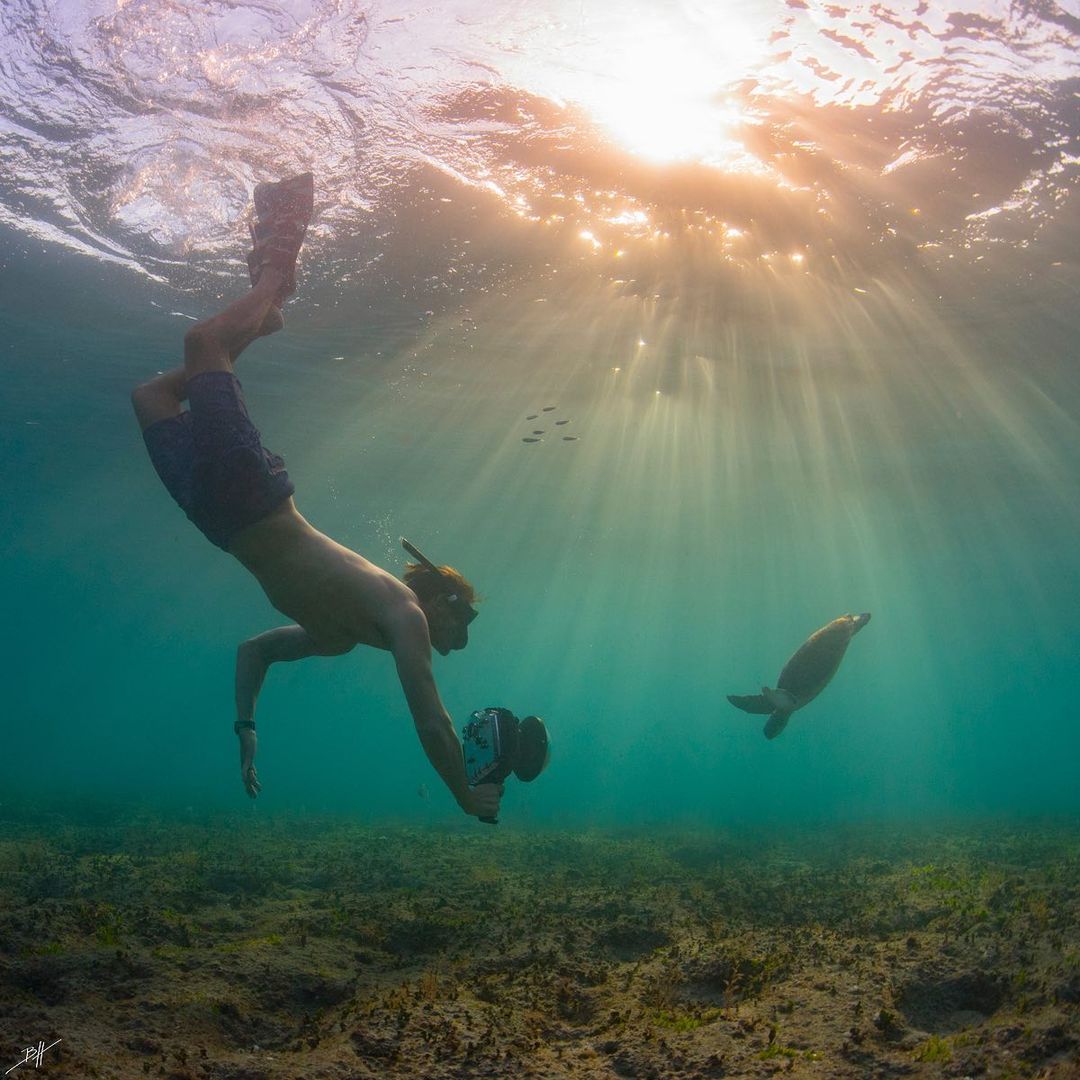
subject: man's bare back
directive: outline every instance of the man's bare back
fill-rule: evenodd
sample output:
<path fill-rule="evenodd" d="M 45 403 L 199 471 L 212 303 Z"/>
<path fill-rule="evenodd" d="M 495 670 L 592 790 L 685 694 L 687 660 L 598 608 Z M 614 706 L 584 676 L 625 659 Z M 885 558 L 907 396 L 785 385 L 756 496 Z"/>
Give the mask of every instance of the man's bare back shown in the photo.
<path fill-rule="evenodd" d="M 400 607 L 416 608 L 416 595 L 397 578 L 314 528 L 298 511 L 291 496 L 269 515 L 238 534 L 230 543 L 230 551 L 257 579 L 274 607 L 304 628 L 324 656 L 343 653 L 360 644 L 389 650 L 388 627 L 400 618 Z"/>

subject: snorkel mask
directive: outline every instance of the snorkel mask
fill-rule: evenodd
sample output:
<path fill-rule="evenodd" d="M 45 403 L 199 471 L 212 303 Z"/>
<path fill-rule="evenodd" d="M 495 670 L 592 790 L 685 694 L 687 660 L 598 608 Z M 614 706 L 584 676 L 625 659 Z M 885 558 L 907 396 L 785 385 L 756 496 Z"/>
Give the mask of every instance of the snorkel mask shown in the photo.
<path fill-rule="evenodd" d="M 447 590 L 444 594 L 451 610 L 464 626 L 468 626 L 479 614 L 477 610 L 457 592 L 454 583 L 433 563 L 426 557 L 411 543 L 402 536 L 401 543 L 404 550 L 416 559 L 418 563 L 428 570 L 433 572 L 446 583 Z"/>

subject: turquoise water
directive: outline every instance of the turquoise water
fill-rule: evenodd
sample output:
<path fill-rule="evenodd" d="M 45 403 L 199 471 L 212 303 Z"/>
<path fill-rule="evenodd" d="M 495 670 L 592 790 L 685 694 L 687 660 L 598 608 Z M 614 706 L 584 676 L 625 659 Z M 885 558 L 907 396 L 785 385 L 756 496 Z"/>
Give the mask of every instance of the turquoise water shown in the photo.
<path fill-rule="evenodd" d="M 509 781 L 502 818 L 510 826 L 851 821 L 1075 814 L 1080 808 L 1078 474 L 1077 12 L 1066 6 L 967 5 L 951 13 L 756 6 L 737 29 L 692 4 L 641 9 L 575 3 L 491 12 L 309 4 L 193 9 L 89 3 L 5 8 L 0 85 L 0 334 L 5 379 L 0 405 L 4 803 L 86 797 L 187 808 L 248 808 L 238 777 L 231 697 L 234 644 L 280 622 L 251 578 L 189 526 L 150 470 L 127 400 L 132 385 L 177 360 L 184 329 L 243 288 L 243 217 L 253 183 L 308 166 L 316 172 L 317 210 L 286 332 L 252 347 L 238 369 L 267 445 L 285 456 L 306 518 L 381 565 L 401 569 L 400 535 L 472 578 L 484 600 L 468 651 L 434 663 L 441 694 L 456 721 L 491 703 L 545 717 L 554 743 L 550 769 L 532 786 Z M 362 652 L 272 669 L 259 703 L 261 813 L 342 811 L 365 819 L 445 822 L 459 814 L 421 753 L 388 656 Z M 833 683 L 772 742 L 724 697 L 771 685 L 794 648 L 837 614 L 872 611 Z"/>

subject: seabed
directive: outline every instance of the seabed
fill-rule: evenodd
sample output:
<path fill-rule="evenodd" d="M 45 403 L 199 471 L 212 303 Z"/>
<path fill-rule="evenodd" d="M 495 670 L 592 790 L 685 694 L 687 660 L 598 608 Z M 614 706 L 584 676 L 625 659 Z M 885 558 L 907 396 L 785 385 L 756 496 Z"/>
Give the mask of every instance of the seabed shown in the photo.
<path fill-rule="evenodd" d="M 565 1078 L 828 1077 L 1077 1077 L 1080 1041 L 1080 825 L 1073 822 L 726 831 L 522 831 L 504 823 L 497 828 L 368 826 L 335 819 L 229 817 L 204 821 L 94 816 L 83 810 L 0 825 L 0 1025 L 6 1046 L 47 1046 L 37 1076 L 230 1080 L 507 1077 Z M 35 1069 L 29 1060 L 9 1075 L 16 1078 Z"/>

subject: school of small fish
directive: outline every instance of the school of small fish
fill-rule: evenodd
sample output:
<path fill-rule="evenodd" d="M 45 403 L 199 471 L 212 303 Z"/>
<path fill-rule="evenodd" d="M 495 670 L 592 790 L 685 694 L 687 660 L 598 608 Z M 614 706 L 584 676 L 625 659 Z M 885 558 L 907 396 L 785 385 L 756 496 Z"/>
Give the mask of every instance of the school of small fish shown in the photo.
<path fill-rule="evenodd" d="M 531 435 L 523 436 L 521 442 L 533 444 L 542 442 L 546 429 L 532 429 Z M 578 435 L 562 435 L 562 441 L 569 442 L 578 441 Z M 554 420 L 555 426 L 563 426 L 572 422 L 567 418 Z M 553 405 L 543 406 L 540 412 L 551 412 L 556 410 L 557 406 Z M 540 413 L 533 413 L 526 416 L 526 421 L 534 421 L 540 417 Z"/>

